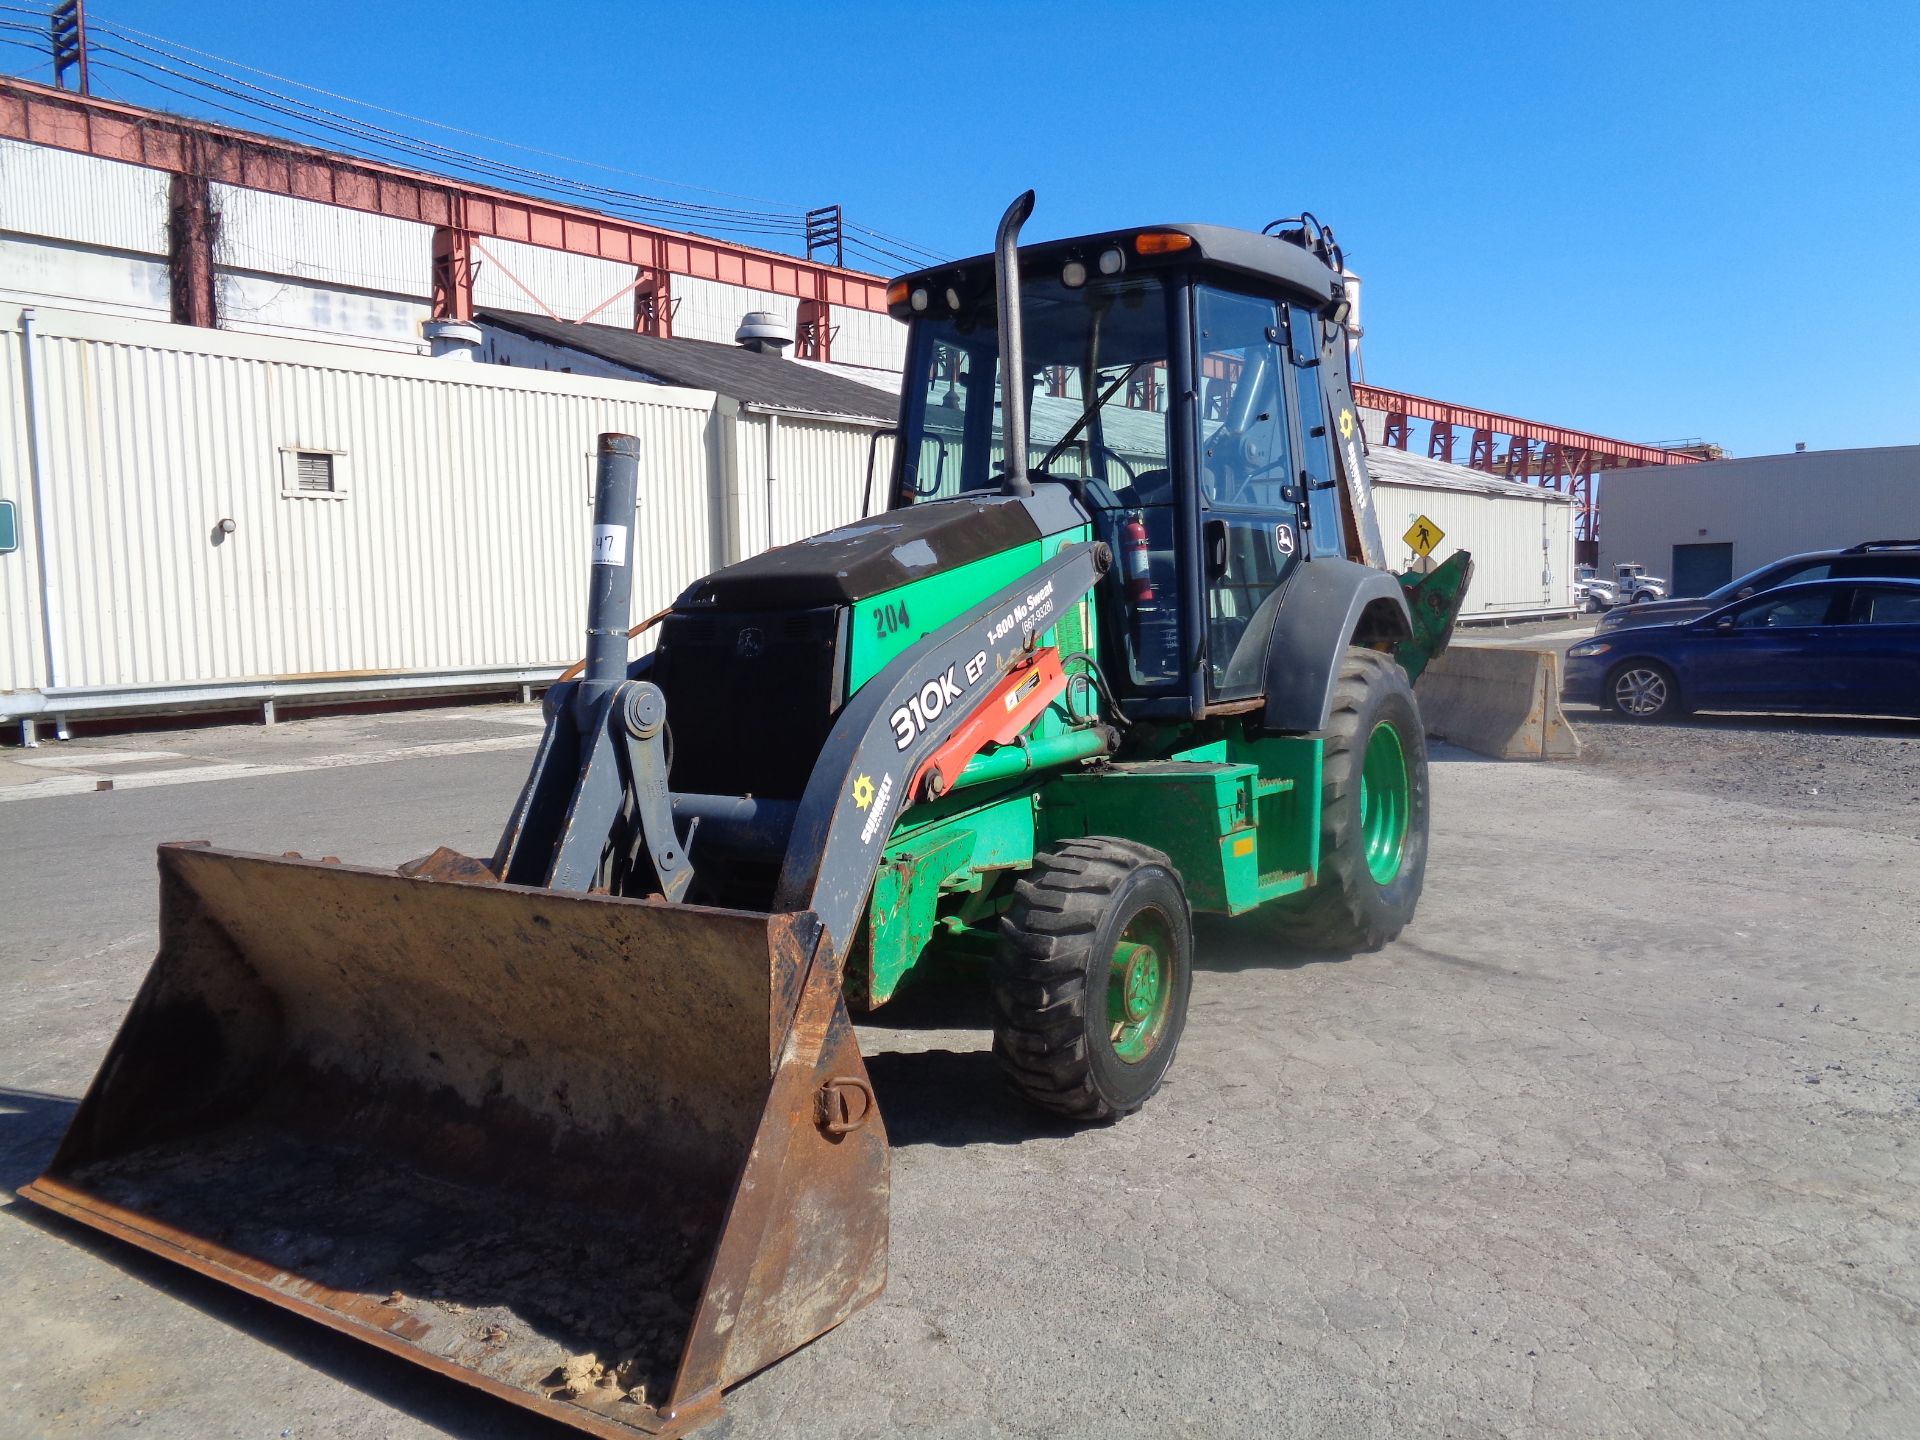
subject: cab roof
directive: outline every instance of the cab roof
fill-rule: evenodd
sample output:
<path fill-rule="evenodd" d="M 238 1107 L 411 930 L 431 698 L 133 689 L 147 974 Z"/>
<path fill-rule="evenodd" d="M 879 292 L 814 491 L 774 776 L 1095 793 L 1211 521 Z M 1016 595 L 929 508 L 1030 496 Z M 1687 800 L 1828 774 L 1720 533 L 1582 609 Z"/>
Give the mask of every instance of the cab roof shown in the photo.
<path fill-rule="evenodd" d="M 1127 271 L 1199 263 L 1203 265 L 1283 285 L 1324 306 L 1339 289 L 1339 279 L 1331 267 L 1313 253 L 1290 240 L 1231 227 L 1190 223 L 1147 225 L 1020 246 L 1019 255 L 1023 273 L 1056 268 L 1077 259 L 1093 270 L 1101 253 L 1118 246 L 1126 257 Z M 905 273 L 894 281 L 896 287 L 904 282 L 908 294 L 916 286 L 948 285 L 958 278 L 966 289 L 992 280 L 993 256 L 985 254 Z M 1184 235 L 1193 243 L 1189 247 L 1163 254 L 1139 254 L 1134 243 L 1137 236 L 1169 233 Z M 906 318 L 912 313 L 905 298 L 889 306 L 896 318 Z"/>

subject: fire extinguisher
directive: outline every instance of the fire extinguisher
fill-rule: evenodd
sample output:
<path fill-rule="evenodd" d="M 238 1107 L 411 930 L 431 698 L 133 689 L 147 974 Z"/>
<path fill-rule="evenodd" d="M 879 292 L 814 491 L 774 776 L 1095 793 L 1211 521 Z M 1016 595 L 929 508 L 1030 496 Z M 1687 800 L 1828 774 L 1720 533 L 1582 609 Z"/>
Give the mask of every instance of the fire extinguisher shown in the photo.
<path fill-rule="evenodd" d="M 1151 579 L 1149 538 L 1141 513 L 1133 512 L 1123 523 L 1121 530 L 1121 544 L 1129 599 L 1136 604 L 1151 604 L 1156 598 Z"/>

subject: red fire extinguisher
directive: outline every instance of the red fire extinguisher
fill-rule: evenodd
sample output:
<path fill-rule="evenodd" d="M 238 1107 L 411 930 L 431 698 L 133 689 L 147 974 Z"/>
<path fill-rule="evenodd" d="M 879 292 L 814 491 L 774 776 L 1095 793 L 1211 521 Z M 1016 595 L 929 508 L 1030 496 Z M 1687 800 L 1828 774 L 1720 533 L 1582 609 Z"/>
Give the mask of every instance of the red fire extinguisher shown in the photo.
<path fill-rule="evenodd" d="M 1140 512 L 1133 512 L 1124 522 L 1121 528 L 1121 540 L 1129 600 L 1137 603 L 1152 603 L 1155 599 L 1150 570 L 1150 547 L 1148 534 Z"/>

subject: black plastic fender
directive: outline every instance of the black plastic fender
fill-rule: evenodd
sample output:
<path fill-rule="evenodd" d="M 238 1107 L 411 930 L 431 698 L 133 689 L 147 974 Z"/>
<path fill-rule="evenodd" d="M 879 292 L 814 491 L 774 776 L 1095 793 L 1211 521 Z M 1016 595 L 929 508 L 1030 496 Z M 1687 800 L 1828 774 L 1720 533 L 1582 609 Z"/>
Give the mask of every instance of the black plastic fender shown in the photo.
<path fill-rule="evenodd" d="M 1412 636 L 1411 620 L 1400 584 L 1385 571 L 1339 558 L 1320 557 L 1298 566 L 1286 589 L 1267 645 L 1264 723 L 1266 730 L 1311 733 L 1325 728 L 1347 645 L 1397 641 Z"/>

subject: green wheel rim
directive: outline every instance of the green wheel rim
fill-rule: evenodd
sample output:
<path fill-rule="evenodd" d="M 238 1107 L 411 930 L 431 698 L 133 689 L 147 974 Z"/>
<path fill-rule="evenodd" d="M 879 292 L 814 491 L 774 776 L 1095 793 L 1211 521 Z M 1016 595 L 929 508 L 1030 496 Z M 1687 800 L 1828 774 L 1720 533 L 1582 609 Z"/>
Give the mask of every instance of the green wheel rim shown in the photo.
<path fill-rule="evenodd" d="M 1403 744 L 1392 723 L 1378 723 L 1369 738 L 1362 768 L 1360 787 L 1361 830 L 1368 870 L 1377 884 L 1386 885 L 1399 875 L 1404 859 L 1411 809 L 1408 771 Z"/>
<path fill-rule="evenodd" d="M 1111 1049 L 1126 1064 L 1140 1064 L 1157 1049 L 1166 1032 L 1171 1007 L 1173 986 L 1171 933 L 1164 919 L 1149 909 L 1132 918 L 1114 948 L 1109 978 L 1107 1016 Z"/>

